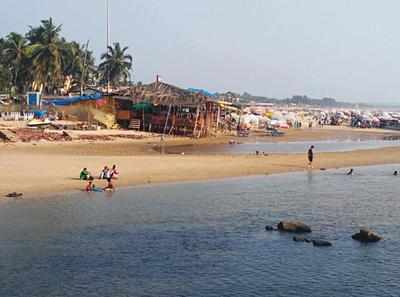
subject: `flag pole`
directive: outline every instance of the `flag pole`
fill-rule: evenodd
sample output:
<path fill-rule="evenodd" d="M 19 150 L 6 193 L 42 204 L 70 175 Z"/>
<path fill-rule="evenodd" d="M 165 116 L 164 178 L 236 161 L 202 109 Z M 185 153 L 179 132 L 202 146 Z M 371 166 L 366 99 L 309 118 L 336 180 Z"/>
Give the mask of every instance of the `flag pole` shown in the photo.
<path fill-rule="evenodd" d="M 109 0 L 106 0 L 106 5 L 107 23 L 107 38 L 106 42 L 107 42 L 106 48 L 106 52 L 108 52 L 108 49 L 110 45 L 110 13 L 109 4 Z M 107 71 L 107 92 L 109 95 L 110 89 L 110 71 L 109 66 L 108 64 Z"/>

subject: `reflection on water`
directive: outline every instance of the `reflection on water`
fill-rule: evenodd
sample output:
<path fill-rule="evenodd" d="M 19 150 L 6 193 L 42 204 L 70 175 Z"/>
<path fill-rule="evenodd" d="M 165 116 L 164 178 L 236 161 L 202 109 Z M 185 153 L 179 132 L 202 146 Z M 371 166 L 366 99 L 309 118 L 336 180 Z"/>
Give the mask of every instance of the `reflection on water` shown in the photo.
<path fill-rule="evenodd" d="M 28 296 L 32 297 L 55 296 L 199 296 L 396 296 L 400 290 L 400 201 L 399 197 L 400 185 L 398 178 L 391 176 L 397 166 L 356 168 L 354 177 L 345 176 L 344 171 L 308 172 L 302 173 L 226 180 L 222 181 L 168 185 L 120 190 L 110 197 L 102 193 L 85 194 L 81 193 L 59 195 L 51 199 L 17 201 L 10 199 L 0 200 L 0 296 Z M 311 225 L 314 230 L 313 236 L 333 241 L 333 248 L 315 248 L 307 244 L 293 242 L 290 235 L 264 232 L 264 226 L 288 218 L 299 219 Z M 368 226 L 385 237 L 384 241 L 371 245 L 363 245 L 353 241 L 350 236 L 362 226 Z"/>
<path fill-rule="evenodd" d="M 380 139 L 372 140 L 356 140 L 350 139 L 348 140 L 313 141 L 291 142 L 259 142 L 255 143 L 227 144 L 194 145 L 187 145 L 171 147 L 165 149 L 165 152 L 171 154 L 179 154 L 183 152 L 186 154 L 254 154 L 256 151 L 270 153 L 304 153 L 311 145 L 315 145 L 317 152 L 332 152 L 349 151 L 365 149 L 372 149 L 395 146 L 400 146 L 400 140 L 384 140 Z"/>

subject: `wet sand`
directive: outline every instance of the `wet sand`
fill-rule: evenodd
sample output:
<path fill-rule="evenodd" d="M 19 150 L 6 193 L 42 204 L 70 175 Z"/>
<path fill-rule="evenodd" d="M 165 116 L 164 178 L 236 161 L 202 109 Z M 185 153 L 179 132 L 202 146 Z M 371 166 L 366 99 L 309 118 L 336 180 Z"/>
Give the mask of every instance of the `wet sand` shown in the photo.
<path fill-rule="evenodd" d="M 306 158 L 305 154 L 277 154 L 266 156 L 241 156 L 219 155 L 208 156 L 198 155 L 160 155 L 154 148 L 161 142 L 157 139 L 105 142 L 38 143 L 0 144 L 0 196 L 10 192 L 23 192 L 27 197 L 57 192 L 82 190 L 86 183 L 78 180 L 80 170 L 86 166 L 93 175 L 97 176 L 104 165 L 118 165 L 122 177 L 115 183 L 117 187 L 156 183 L 203 180 L 255 175 L 260 175 L 307 170 Z M 341 168 L 357 166 L 398 163 L 400 159 L 400 147 L 375 150 L 369 150 L 335 153 L 325 153 L 317 154 L 314 166 L 315 170 L 322 168 Z M 290 131 L 285 138 L 280 138 L 279 141 L 307 140 L 317 140 L 335 138 L 350 134 L 355 137 L 381 137 L 388 132 L 356 131 L 328 129 Z M 169 146 L 189 144 L 195 141 L 198 145 L 209 143 L 225 143 L 230 137 L 202 139 L 197 141 L 184 138 L 167 139 L 164 145 Z M 104 186 L 105 182 L 95 180 L 96 186 Z"/>

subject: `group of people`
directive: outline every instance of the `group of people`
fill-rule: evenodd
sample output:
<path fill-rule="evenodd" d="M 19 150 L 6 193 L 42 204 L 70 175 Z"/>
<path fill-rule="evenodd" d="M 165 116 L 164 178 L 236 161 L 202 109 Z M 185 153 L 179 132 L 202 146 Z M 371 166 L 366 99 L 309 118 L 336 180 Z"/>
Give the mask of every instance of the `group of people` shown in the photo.
<path fill-rule="evenodd" d="M 118 179 L 119 175 L 119 172 L 117 170 L 116 165 L 113 165 L 111 169 L 107 166 L 104 166 L 103 170 L 100 172 L 99 179 L 110 179 L 108 178 L 114 179 Z"/>
<path fill-rule="evenodd" d="M 118 179 L 119 175 L 116 164 L 112 166 L 112 168 L 107 167 L 109 166 L 105 166 L 102 170 L 99 175 L 99 179 L 102 180 L 107 180 L 107 185 L 103 188 L 97 188 L 94 183 L 94 178 L 88 170 L 87 168 L 83 168 L 80 174 L 80 180 L 84 180 L 89 182 L 88 183 L 85 188 L 86 193 L 87 192 L 92 192 L 111 191 L 115 191 L 115 187 L 112 181 L 114 179 Z"/>

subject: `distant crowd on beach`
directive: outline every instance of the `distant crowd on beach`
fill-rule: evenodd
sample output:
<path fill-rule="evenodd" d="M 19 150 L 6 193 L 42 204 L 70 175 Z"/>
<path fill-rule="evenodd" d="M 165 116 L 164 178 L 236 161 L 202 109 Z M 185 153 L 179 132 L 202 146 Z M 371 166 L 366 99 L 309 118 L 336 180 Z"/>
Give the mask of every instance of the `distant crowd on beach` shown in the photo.
<path fill-rule="evenodd" d="M 119 178 L 119 172 L 116 165 L 113 165 L 110 169 L 108 166 L 104 166 L 104 167 L 101 171 L 98 177 L 99 180 L 106 180 L 106 186 L 102 188 L 99 188 L 95 186 L 94 181 L 94 177 L 87 168 L 83 168 L 81 172 L 80 173 L 80 180 L 88 182 L 85 188 L 86 193 L 87 192 L 94 192 L 111 191 L 115 191 L 115 187 L 113 183 L 113 180 L 115 180 Z"/>

